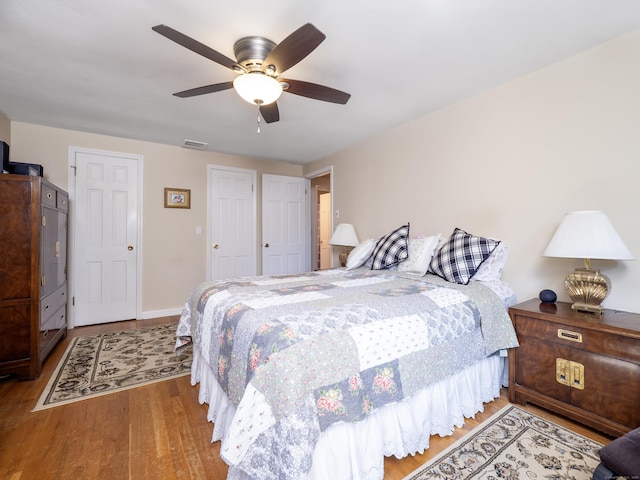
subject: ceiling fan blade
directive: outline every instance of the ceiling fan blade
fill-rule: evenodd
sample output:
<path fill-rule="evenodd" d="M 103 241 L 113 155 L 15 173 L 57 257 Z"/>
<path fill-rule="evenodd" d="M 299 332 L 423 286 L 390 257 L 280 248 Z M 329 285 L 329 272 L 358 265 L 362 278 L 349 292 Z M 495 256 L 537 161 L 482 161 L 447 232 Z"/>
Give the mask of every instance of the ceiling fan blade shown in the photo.
<path fill-rule="evenodd" d="M 279 110 L 276 102 L 266 105 L 261 105 L 259 108 L 260 113 L 266 123 L 271 123 L 279 121 Z"/>
<path fill-rule="evenodd" d="M 233 81 L 220 83 L 204 86 L 191 89 L 175 93 L 172 95 L 179 97 L 184 98 L 201 95 L 212 93 L 229 89 L 233 87 Z"/>
<path fill-rule="evenodd" d="M 307 23 L 292 33 L 277 45 L 269 54 L 263 63 L 263 69 L 272 64 L 275 68 L 275 74 L 279 75 L 299 62 L 312 52 L 326 37 L 323 33 L 310 23 Z"/>
<path fill-rule="evenodd" d="M 186 48 L 211 60 L 221 65 L 237 71 L 245 71 L 245 69 L 235 61 L 226 56 L 170 27 L 163 25 L 158 25 L 151 28 L 156 32 Z"/>
<path fill-rule="evenodd" d="M 283 91 L 318 100 L 345 105 L 350 98 L 351 95 L 345 92 L 318 84 L 297 80 L 279 79 L 280 82 L 285 82 L 290 86 Z"/>

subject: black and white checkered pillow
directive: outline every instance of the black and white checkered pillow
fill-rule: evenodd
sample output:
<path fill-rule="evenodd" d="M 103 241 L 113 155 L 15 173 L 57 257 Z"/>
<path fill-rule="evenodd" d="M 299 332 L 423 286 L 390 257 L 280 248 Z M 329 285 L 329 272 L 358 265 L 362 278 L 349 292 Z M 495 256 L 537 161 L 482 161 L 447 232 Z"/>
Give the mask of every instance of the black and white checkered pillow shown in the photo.
<path fill-rule="evenodd" d="M 400 262 L 408 258 L 408 249 L 409 223 L 398 228 L 380 239 L 375 246 L 372 256 L 372 270 L 379 270 L 387 268 Z"/>
<path fill-rule="evenodd" d="M 430 265 L 429 271 L 443 278 L 448 281 L 466 285 L 484 261 L 490 256 L 493 251 L 500 243 L 500 241 L 487 238 L 474 236 L 460 229 L 456 228 L 450 238 L 434 256 Z"/>

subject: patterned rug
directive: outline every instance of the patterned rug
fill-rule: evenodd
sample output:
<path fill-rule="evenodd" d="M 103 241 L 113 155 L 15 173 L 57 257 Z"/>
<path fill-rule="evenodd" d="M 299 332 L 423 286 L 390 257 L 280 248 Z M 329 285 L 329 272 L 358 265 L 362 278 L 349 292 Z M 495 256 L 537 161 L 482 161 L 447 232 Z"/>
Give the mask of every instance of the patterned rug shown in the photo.
<path fill-rule="evenodd" d="M 545 479 L 560 480 L 589 480 L 600 461 L 597 452 L 602 445 L 512 405 L 508 405 L 436 457 L 408 476 L 403 480 L 464 480 L 468 479 L 489 480 Z"/>
<path fill-rule="evenodd" d="M 176 339 L 176 323 L 131 330 L 105 333 L 92 336 L 75 338 L 64 354 L 33 411 L 44 409 L 140 386 L 189 374 L 192 358 L 190 349 L 179 356 L 175 354 L 174 347 Z"/>

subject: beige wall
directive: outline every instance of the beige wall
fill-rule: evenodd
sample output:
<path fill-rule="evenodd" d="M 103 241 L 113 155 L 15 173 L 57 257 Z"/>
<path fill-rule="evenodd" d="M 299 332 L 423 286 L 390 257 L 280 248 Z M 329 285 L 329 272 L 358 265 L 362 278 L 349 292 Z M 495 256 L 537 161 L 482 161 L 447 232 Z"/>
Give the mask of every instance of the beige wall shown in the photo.
<path fill-rule="evenodd" d="M 304 167 L 307 172 L 334 165 L 334 209 L 340 209 L 342 222 L 354 223 L 360 239 L 381 235 L 409 220 L 412 234 L 451 233 L 454 227 L 504 240 L 510 248 L 510 257 L 503 278 L 515 288 L 520 300 L 536 297 L 541 289 L 551 288 L 568 301 L 563 285 L 564 275 L 583 264 L 579 260 L 543 258 L 542 253 L 565 212 L 592 209 L 605 211 L 636 258 L 640 258 L 639 188 L 640 167 L 640 30 L 374 137 L 366 142 Z M 640 276 L 640 262 L 593 261 L 591 265 L 611 277 L 613 289 L 604 306 L 640 312 L 640 296 L 636 293 Z"/>
<path fill-rule="evenodd" d="M 456 226 L 475 234 L 499 237 L 509 245 L 511 254 L 503 278 L 513 285 L 521 301 L 534 296 L 543 288 L 552 288 L 567 300 L 562 283 L 565 274 L 582 263 L 575 260 L 542 258 L 542 252 L 565 212 L 596 208 L 606 212 L 635 256 L 640 258 L 640 222 L 636 219 L 640 202 L 636 187 L 640 171 L 640 66 L 636 57 L 640 47 L 640 30 L 372 138 L 366 142 L 304 167 L 304 174 L 334 165 L 333 206 L 341 212 L 340 221 L 354 224 L 361 239 L 380 235 L 409 220 L 412 234 L 450 233 Z M 66 189 L 69 145 L 144 155 L 143 286 L 143 312 L 153 312 L 180 307 L 191 287 L 206 276 L 206 165 L 215 164 L 254 169 L 260 173 L 303 175 L 301 166 L 253 161 L 245 158 L 14 122 L 9 125 L 0 115 L 0 136 L 9 135 L 13 161 L 43 163 L 46 177 Z M 593 266 L 610 276 L 614 288 L 605 306 L 640 312 L 640 299 L 635 288 L 640 276 L 640 262 L 593 261 Z M 164 186 L 192 189 L 192 210 L 186 211 L 162 208 Z M 203 226 L 203 236 L 194 235 L 196 225 Z"/>
<path fill-rule="evenodd" d="M 17 122 L 11 122 L 11 157 L 13 161 L 43 164 L 45 178 L 68 190 L 69 146 L 143 155 L 142 284 L 142 312 L 145 317 L 160 315 L 165 311 L 181 308 L 192 288 L 198 283 L 206 279 L 207 165 L 218 165 L 257 170 L 257 238 L 259 243 L 261 231 L 260 213 L 261 209 L 261 196 L 260 181 L 262 173 L 301 176 L 302 167 L 285 163 L 258 161 L 241 157 L 106 136 L 53 128 Z M 191 189 L 191 210 L 164 209 L 164 187 Z M 261 250 L 257 244 L 257 272 L 261 272 Z M 202 235 L 195 235 L 195 226 L 202 226 Z"/>
<path fill-rule="evenodd" d="M 10 145 L 11 131 L 11 123 L 9 119 L 0 111 L 0 141 L 4 141 Z"/>

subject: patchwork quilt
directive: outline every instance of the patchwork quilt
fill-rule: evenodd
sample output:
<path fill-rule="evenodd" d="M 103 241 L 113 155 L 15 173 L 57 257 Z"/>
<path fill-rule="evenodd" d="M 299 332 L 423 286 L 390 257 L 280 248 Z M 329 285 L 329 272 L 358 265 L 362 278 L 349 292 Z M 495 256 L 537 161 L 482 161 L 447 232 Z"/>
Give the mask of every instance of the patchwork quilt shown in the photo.
<path fill-rule="evenodd" d="M 178 352 L 192 341 L 198 348 L 237 411 L 222 443 L 221 454 L 225 461 L 256 478 L 300 478 L 310 469 L 312 453 L 321 432 L 338 422 L 357 422 L 379 409 L 409 397 L 422 388 L 445 378 L 502 349 L 518 346 L 507 311 L 495 294 L 481 284 L 453 285 L 432 275 L 421 277 L 390 270 L 374 271 L 363 268 L 349 271 L 338 269 L 283 276 L 251 277 L 204 283 L 195 288 L 186 303 L 178 326 L 176 348 Z"/>

